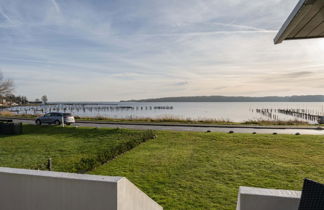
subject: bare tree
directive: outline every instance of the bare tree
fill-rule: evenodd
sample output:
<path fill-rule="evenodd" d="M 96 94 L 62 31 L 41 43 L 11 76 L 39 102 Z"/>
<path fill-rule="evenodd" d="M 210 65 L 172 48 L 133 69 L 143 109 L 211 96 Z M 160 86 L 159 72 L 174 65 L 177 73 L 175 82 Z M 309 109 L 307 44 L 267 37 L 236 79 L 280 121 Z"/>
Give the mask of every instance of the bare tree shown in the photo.
<path fill-rule="evenodd" d="M 9 79 L 5 79 L 3 76 L 2 72 L 0 70 L 0 95 L 3 96 L 7 95 L 12 94 L 12 93 L 14 89 L 14 85 L 13 81 Z"/>
<path fill-rule="evenodd" d="M 41 98 L 41 99 L 43 103 L 43 104 L 47 104 L 48 99 L 46 95 L 43 95 Z"/>

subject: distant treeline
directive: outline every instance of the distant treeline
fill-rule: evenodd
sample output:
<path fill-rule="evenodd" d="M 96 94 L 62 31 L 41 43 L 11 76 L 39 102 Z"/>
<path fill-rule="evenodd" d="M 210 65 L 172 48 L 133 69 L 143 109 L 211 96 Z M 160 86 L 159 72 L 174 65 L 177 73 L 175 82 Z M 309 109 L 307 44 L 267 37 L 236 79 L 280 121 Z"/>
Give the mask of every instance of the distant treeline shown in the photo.
<path fill-rule="evenodd" d="M 16 96 L 12 94 L 8 94 L 4 96 L 0 95 L 0 104 L 4 105 L 8 104 L 9 105 L 11 104 L 24 105 L 28 103 L 28 100 L 26 96 Z"/>
<path fill-rule="evenodd" d="M 151 99 L 136 100 L 120 101 L 123 102 L 324 102 L 324 95 L 303 95 L 301 96 L 288 96 L 282 97 L 276 96 L 256 97 L 234 96 L 199 96 L 179 97 L 170 97 Z"/>

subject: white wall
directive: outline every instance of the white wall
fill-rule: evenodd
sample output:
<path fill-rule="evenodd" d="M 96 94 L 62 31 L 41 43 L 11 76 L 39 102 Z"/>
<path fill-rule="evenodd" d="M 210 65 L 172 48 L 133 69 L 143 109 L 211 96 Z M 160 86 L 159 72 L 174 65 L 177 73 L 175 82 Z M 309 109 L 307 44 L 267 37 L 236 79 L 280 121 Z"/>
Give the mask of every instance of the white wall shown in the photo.
<path fill-rule="evenodd" d="M 7 210 L 152 210 L 159 210 L 164 209 L 151 199 L 125 178 L 121 177 L 112 177 L 74 174 L 43 171 L 6 168 L 0 168 L 0 209 Z"/>
<path fill-rule="evenodd" d="M 267 189 L 258 188 L 244 187 L 240 187 L 238 198 L 237 206 L 237 210 L 298 210 L 301 193 L 300 191 L 279 190 Z"/>

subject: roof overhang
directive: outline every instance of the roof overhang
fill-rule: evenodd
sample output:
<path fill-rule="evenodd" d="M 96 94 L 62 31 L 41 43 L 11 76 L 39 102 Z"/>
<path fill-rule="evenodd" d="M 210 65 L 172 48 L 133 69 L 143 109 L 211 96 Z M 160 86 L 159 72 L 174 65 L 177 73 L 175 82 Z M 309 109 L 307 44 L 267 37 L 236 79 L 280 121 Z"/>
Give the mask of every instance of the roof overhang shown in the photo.
<path fill-rule="evenodd" d="M 278 44 L 285 40 L 303 39 L 314 38 L 319 38 L 324 37 L 324 0 L 300 0 L 299 2 L 282 27 L 277 35 L 274 40 L 275 44 Z"/>

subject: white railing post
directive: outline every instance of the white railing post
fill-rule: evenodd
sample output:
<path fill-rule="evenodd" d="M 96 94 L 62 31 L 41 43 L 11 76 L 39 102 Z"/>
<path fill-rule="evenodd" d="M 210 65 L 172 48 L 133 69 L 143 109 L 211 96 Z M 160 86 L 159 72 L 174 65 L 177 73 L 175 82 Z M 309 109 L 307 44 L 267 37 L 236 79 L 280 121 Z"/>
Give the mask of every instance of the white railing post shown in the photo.
<path fill-rule="evenodd" d="M 64 114 L 62 114 L 62 127 L 64 127 Z"/>

